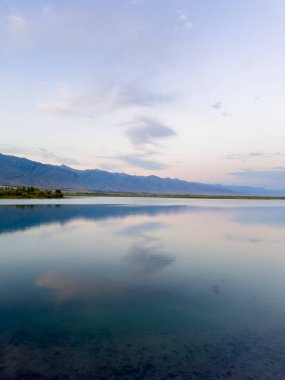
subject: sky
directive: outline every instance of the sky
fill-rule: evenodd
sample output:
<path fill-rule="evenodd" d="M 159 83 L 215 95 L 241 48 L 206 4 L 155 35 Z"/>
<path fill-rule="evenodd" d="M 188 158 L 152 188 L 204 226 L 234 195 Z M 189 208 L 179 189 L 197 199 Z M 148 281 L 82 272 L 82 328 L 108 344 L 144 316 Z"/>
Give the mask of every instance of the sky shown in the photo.
<path fill-rule="evenodd" d="M 31 0 L 0 0 L 0 152 L 58 165 L 64 164 L 79 169 L 93 168 L 139 175 L 154 175 L 210 183 L 253 185 L 279 189 L 285 189 L 285 0 Z"/>

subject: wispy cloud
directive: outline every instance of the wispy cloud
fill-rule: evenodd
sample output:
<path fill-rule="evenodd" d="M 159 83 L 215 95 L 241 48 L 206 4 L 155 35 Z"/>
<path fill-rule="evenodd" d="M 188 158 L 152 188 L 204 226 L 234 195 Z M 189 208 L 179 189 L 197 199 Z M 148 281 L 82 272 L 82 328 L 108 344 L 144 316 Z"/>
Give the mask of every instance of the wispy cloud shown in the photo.
<path fill-rule="evenodd" d="M 162 104 L 171 102 L 174 98 L 174 96 L 167 93 L 158 93 L 150 90 L 144 87 L 140 86 L 136 86 L 132 85 L 122 85 L 118 87 L 115 91 L 117 99 L 117 106 L 125 106 L 134 105 L 139 106 L 150 107 L 158 104 Z"/>
<path fill-rule="evenodd" d="M 159 144 L 160 141 L 165 139 L 176 135 L 176 132 L 171 128 L 163 124 L 156 120 L 148 118 L 141 118 L 136 121 L 134 126 L 128 129 L 126 133 L 128 137 L 132 144 L 136 146 L 151 145 L 155 146 Z"/>
<path fill-rule="evenodd" d="M 26 157 L 29 157 L 34 160 L 35 159 L 40 161 L 44 163 L 61 164 L 70 165 L 82 165 L 79 161 L 69 157 L 59 155 L 45 148 L 40 148 L 20 147 L 8 145 L 0 145 L 0 152 L 5 154 L 12 155 L 18 155 Z"/>
<path fill-rule="evenodd" d="M 132 154 L 128 155 L 125 155 L 119 156 L 116 158 L 131 165 L 132 166 L 149 170 L 160 170 L 167 169 L 168 165 L 158 162 L 159 161 L 148 159 L 150 158 L 145 158 L 145 155 L 141 154 Z"/>
<path fill-rule="evenodd" d="M 191 30 L 189 29 L 193 29 L 194 26 L 189 17 L 187 13 L 185 12 L 180 12 L 178 16 L 178 20 L 181 22 L 184 27 L 185 28 Z"/>
<path fill-rule="evenodd" d="M 279 157 L 281 157 L 285 156 L 285 153 L 277 152 L 250 152 L 248 153 L 244 153 L 230 154 L 225 156 L 226 159 L 233 160 L 245 160 L 259 158 Z"/>
<path fill-rule="evenodd" d="M 234 116 L 234 114 L 232 113 L 222 112 L 222 116 Z"/>
<path fill-rule="evenodd" d="M 15 45 L 26 45 L 32 43 L 33 39 L 33 28 L 32 26 L 24 16 L 20 14 L 10 14 L 6 19 L 6 23 L 1 27 L 3 28 L 7 38 L 11 40 Z"/>
<path fill-rule="evenodd" d="M 52 11 L 52 7 L 47 5 L 44 5 L 42 8 L 42 13 L 43 15 L 47 15 L 51 13 Z"/>
<path fill-rule="evenodd" d="M 231 175 L 233 175 L 245 177 L 253 177 L 274 176 L 285 176 L 285 170 L 284 168 L 280 170 L 281 169 L 271 168 L 273 169 L 261 170 L 243 169 L 239 171 L 235 172 L 232 172 Z"/>
<path fill-rule="evenodd" d="M 216 110 L 216 111 L 220 111 L 220 114 L 225 117 L 234 116 L 234 114 L 230 112 L 225 111 L 224 109 L 225 107 L 224 108 L 224 103 L 221 101 L 215 101 L 210 107 Z"/>
<path fill-rule="evenodd" d="M 6 43 L 9 48 L 31 46 L 42 46 L 52 43 L 54 47 L 59 47 L 70 50 L 79 48 L 85 45 L 89 42 L 94 41 L 97 22 L 93 22 L 96 15 L 93 11 L 93 21 L 89 13 L 85 14 L 83 12 L 72 10 L 72 7 L 57 7 L 55 4 L 55 9 L 49 5 L 43 5 L 39 2 L 33 8 L 28 10 L 24 4 L 11 9 L 6 9 L 6 18 L 0 27 L 0 43 Z"/>
<path fill-rule="evenodd" d="M 229 160 L 243 160 L 255 158 L 260 158 L 265 157 L 266 154 L 261 152 L 248 152 L 250 153 L 232 154 L 226 155 L 225 158 Z"/>
<path fill-rule="evenodd" d="M 159 158 L 163 148 L 162 142 L 166 139 L 176 136 L 176 132 L 171 128 L 167 126 L 155 119 L 145 117 L 141 117 L 126 125 L 132 125 L 125 130 L 125 134 L 131 143 L 132 147 L 132 152 L 124 154 L 118 154 L 111 157 L 109 156 L 101 156 L 100 158 L 110 161 L 111 160 L 132 166 L 132 167 L 149 170 L 164 170 L 170 167 L 169 165 L 160 161 Z"/>
<path fill-rule="evenodd" d="M 133 146 L 134 152 L 128 154 L 118 155 L 115 158 L 134 167 L 141 168 L 148 170 L 163 170 L 169 167 L 167 164 L 160 162 L 157 158 L 160 154 L 163 148 L 162 142 L 167 139 L 176 136 L 176 133 L 173 129 L 157 120 L 152 118 L 141 117 L 126 125 L 132 125 L 125 130 L 126 136 Z"/>
<path fill-rule="evenodd" d="M 67 165 L 79 165 L 82 164 L 78 161 L 74 159 L 67 157 L 58 155 L 47 149 L 43 148 L 39 148 L 39 150 L 38 150 L 41 156 L 45 161 L 52 162 L 61 163 Z"/>
<path fill-rule="evenodd" d="M 264 242 L 264 239 L 260 239 L 259 237 L 252 237 L 236 235 L 227 234 L 225 237 L 227 240 L 234 241 L 249 243 L 255 243 L 253 244 L 260 243 Z"/>
<path fill-rule="evenodd" d="M 221 101 L 218 101 L 214 102 L 211 106 L 212 108 L 217 109 L 221 109 L 223 105 L 223 102 Z"/>

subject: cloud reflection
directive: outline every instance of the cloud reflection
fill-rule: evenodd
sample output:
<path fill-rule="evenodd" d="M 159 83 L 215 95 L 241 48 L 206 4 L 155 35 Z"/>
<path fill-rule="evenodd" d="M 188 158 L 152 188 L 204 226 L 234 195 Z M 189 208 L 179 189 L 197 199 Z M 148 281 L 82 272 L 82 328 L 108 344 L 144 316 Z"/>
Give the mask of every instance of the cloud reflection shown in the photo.
<path fill-rule="evenodd" d="M 78 285 L 72 277 L 52 272 L 47 273 L 43 274 L 44 275 L 34 282 L 35 285 L 42 288 L 50 289 L 54 290 L 54 300 L 56 304 L 60 304 L 65 301 L 74 298 L 79 295 L 79 290 Z"/>
<path fill-rule="evenodd" d="M 157 246 L 147 246 L 146 243 L 140 242 L 142 243 L 135 243 L 130 249 L 126 257 L 126 261 L 130 264 L 137 268 L 139 272 L 145 274 L 149 274 L 157 272 L 168 266 L 173 263 L 175 259 L 164 252 Z"/>
<path fill-rule="evenodd" d="M 147 293 L 147 289 L 139 289 L 133 284 L 127 284 L 121 281 L 117 281 L 109 278 L 107 273 L 106 277 L 94 277 L 94 274 L 79 273 L 75 274 L 68 274 L 53 272 L 46 272 L 34 282 L 35 286 L 51 291 L 53 303 L 58 307 L 69 301 L 75 301 L 92 302 L 92 304 L 96 304 L 106 300 L 113 300 L 128 301 L 139 298 L 141 293 Z"/>
<path fill-rule="evenodd" d="M 166 223 L 158 222 L 144 222 L 146 223 L 141 223 L 130 226 L 126 228 L 122 231 L 122 234 L 127 235 L 142 235 L 146 233 L 147 232 L 152 232 L 156 230 L 165 228 L 167 225 Z"/>

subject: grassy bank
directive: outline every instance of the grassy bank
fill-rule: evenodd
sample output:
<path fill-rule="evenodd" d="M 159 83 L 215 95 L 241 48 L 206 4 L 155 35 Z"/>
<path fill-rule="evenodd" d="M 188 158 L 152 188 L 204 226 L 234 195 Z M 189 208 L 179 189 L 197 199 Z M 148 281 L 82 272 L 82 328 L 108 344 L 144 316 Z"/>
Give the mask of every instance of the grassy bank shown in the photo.
<path fill-rule="evenodd" d="M 276 197 L 268 196 L 249 196 L 227 195 L 192 195 L 184 194 L 186 195 L 174 194 L 153 194 L 119 193 L 109 193 L 99 192 L 89 193 L 82 192 L 78 193 L 65 193 L 66 196 L 71 196 L 94 197 L 133 197 L 138 198 L 136 197 L 145 198 L 167 198 L 190 199 L 239 199 L 244 200 L 242 199 L 257 200 L 285 200 L 285 196 Z"/>

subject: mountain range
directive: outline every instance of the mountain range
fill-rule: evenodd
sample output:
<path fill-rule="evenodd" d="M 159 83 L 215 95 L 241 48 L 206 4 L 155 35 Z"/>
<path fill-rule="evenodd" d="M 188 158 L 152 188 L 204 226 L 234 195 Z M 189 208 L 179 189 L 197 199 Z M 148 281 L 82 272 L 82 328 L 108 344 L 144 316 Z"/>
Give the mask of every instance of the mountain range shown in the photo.
<path fill-rule="evenodd" d="M 271 190 L 262 188 L 246 186 L 228 186 L 216 184 L 207 184 L 196 182 L 189 182 L 184 180 L 168 178 L 162 178 L 154 175 L 148 176 L 142 176 L 130 175 L 122 173 L 114 173 L 97 169 L 79 170 L 71 168 L 65 165 L 58 166 L 58 165 L 45 164 L 27 159 L 0 153 L 0 186 L 33 186 L 46 189 L 60 189 L 66 191 L 91 192 L 141 193 L 178 194 L 205 195 L 237 195 L 278 196 L 285 195 L 285 190 Z"/>

